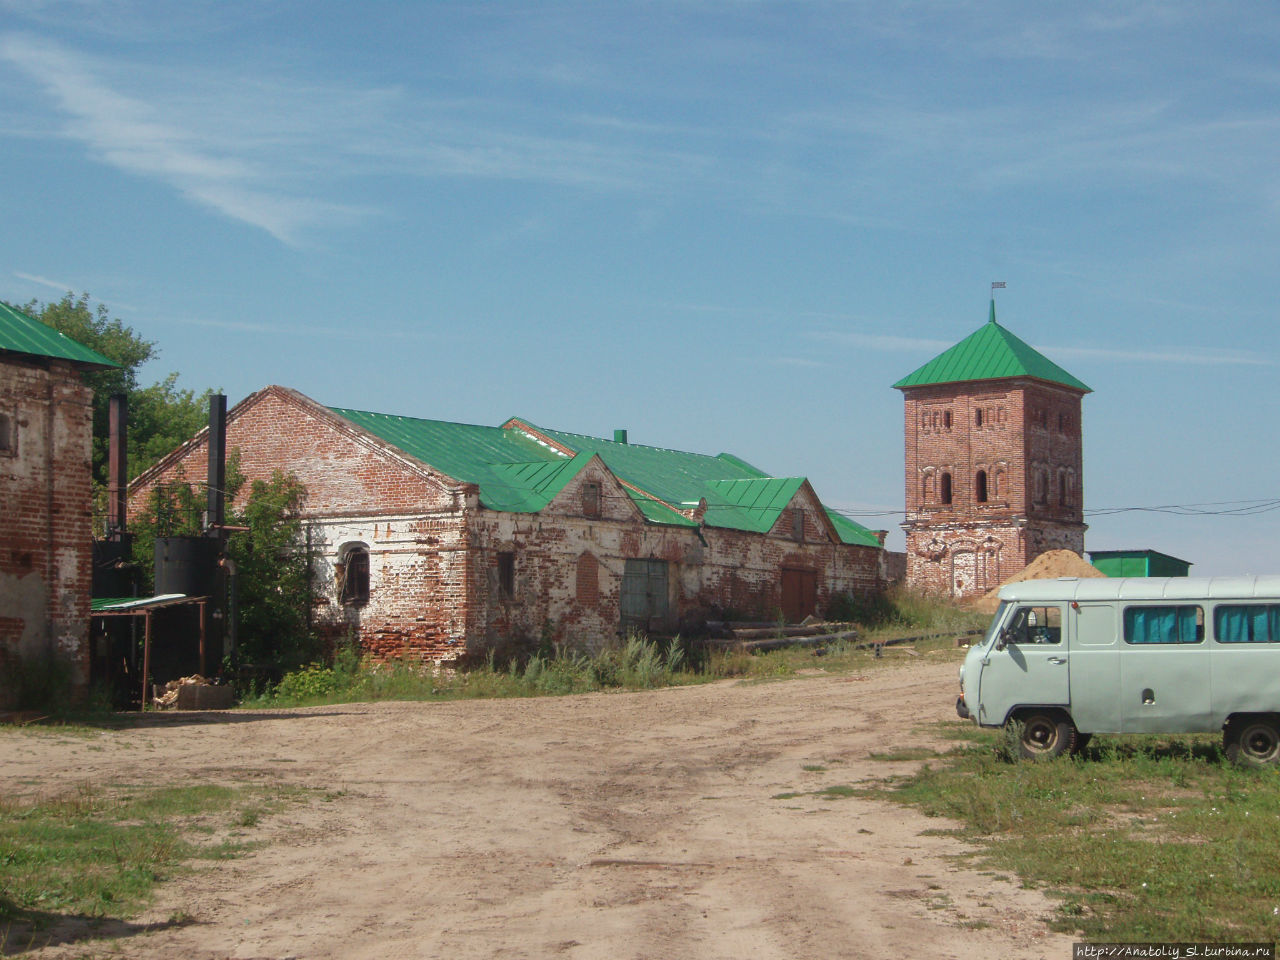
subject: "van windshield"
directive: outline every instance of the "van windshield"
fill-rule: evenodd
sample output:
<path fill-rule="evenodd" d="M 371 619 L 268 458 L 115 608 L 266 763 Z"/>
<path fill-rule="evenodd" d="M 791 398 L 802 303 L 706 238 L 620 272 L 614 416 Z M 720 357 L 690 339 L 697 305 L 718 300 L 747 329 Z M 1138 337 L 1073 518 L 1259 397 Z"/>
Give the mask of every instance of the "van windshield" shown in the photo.
<path fill-rule="evenodd" d="M 984 636 L 982 643 L 983 646 L 989 646 L 997 635 L 1010 605 L 1007 601 L 1001 601 Z"/>

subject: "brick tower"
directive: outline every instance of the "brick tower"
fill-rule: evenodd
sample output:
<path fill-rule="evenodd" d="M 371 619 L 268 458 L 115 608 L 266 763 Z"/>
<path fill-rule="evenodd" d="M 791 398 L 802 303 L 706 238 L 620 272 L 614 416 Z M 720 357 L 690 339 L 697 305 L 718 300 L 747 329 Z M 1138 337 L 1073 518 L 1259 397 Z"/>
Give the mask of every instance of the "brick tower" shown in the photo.
<path fill-rule="evenodd" d="M 989 322 L 894 385 L 904 394 L 907 583 L 925 593 L 963 597 L 983 594 L 1048 550 L 1066 548 L 1081 554 L 1084 546 L 1081 416 L 1082 397 L 1091 389 L 998 324 L 992 299 Z"/>

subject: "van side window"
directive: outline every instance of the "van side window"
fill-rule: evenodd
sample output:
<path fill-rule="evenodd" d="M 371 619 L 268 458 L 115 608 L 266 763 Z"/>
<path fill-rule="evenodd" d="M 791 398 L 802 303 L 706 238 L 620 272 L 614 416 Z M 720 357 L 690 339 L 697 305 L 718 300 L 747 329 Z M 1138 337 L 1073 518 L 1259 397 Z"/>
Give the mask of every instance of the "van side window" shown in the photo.
<path fill-rule="evenodd" d="M 1214 636 L 1219 643 L 1280 643 L 1280 604 L 1246 604 L 1242 605 L 1218 605 L 1214 611 Z"/>
<path fill-rule="evenodd" d="M 1125 608 L 1123 618 L 1125 642 L 1131 644 L 1191 644 L 1203 642 L 1204 636 L 1204 611 L 1199 605 L 1179 605 L 1175 606 L 1138 606 Z"/>
<path fill-rule="evenodd" d="M 1062 612 L 1058 606 L 1040 606 L 1038 607 L 1021 607 L 1015 611 L 1004 634 L 1004 642 L 1015 644 L 1056 644 L 1061 642 L 1061 632 Z"/>

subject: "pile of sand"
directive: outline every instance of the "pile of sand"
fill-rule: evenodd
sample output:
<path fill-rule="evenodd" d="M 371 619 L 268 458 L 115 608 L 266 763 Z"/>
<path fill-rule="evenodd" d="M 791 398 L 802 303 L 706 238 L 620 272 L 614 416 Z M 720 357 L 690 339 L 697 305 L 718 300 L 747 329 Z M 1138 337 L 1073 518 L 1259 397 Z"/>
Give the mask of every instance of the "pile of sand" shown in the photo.
<path fill-rule="evenodd" d="M 983 596 L 969 604 L 970 608 L 983 612 L 994 612 L 999 603 L 998 596 L 1000 587 L 1012 583 L 1036 579 L 1053 579 L 1061 577 L 1096 578 L 1107 576 L 1071 550 L 1062 549 L 1049 551 L 1036 558 L 1025 568 L 1007 579 Z"/>

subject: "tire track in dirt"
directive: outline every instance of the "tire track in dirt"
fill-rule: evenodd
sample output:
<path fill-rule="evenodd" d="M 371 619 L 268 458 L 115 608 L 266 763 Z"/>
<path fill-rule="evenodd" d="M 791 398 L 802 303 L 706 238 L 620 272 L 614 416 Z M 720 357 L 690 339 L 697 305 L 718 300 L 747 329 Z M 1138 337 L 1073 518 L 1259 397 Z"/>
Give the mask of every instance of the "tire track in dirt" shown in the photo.
<path fill-rule="evenodd" d="M 723 683 L 642 693 L 494 701 L 368 704 L 160 721 L 89 737 L 0 733 L 0 782 L 28 792 L 73 789 L 78 783 L 145 782 L 182 776 L 221 782 L 280 782 L 325 791 L 336 798 L 293 805 L 258 828 L 269 844 L 244 858 L 212 866 L 163 886 L 143 922 L 186 910 L 197 922 L 102 943 L 70 943 L 34 951 L 30 957 L 244 958 L 529 957 L 609 958 L 954 958 L 964 960 L 1069 956 L 1071 938 L 1049 933 L 1043 921 L 1052 908 L 1040 895 L 960 867 L 951 858 L 964 848 L 951 838 L 921 835 L 938 824 L 896 805 L 859 798 L 824 800 L 812 792 L 829 785 L 858 782 L 915 766 L 869 760 L 872 751 L 909 746 L 944 747 L 929 723 L 953 718 L 954 662 L 889 665 L 863 678 L 816 677 L 766 684 Z"/>

